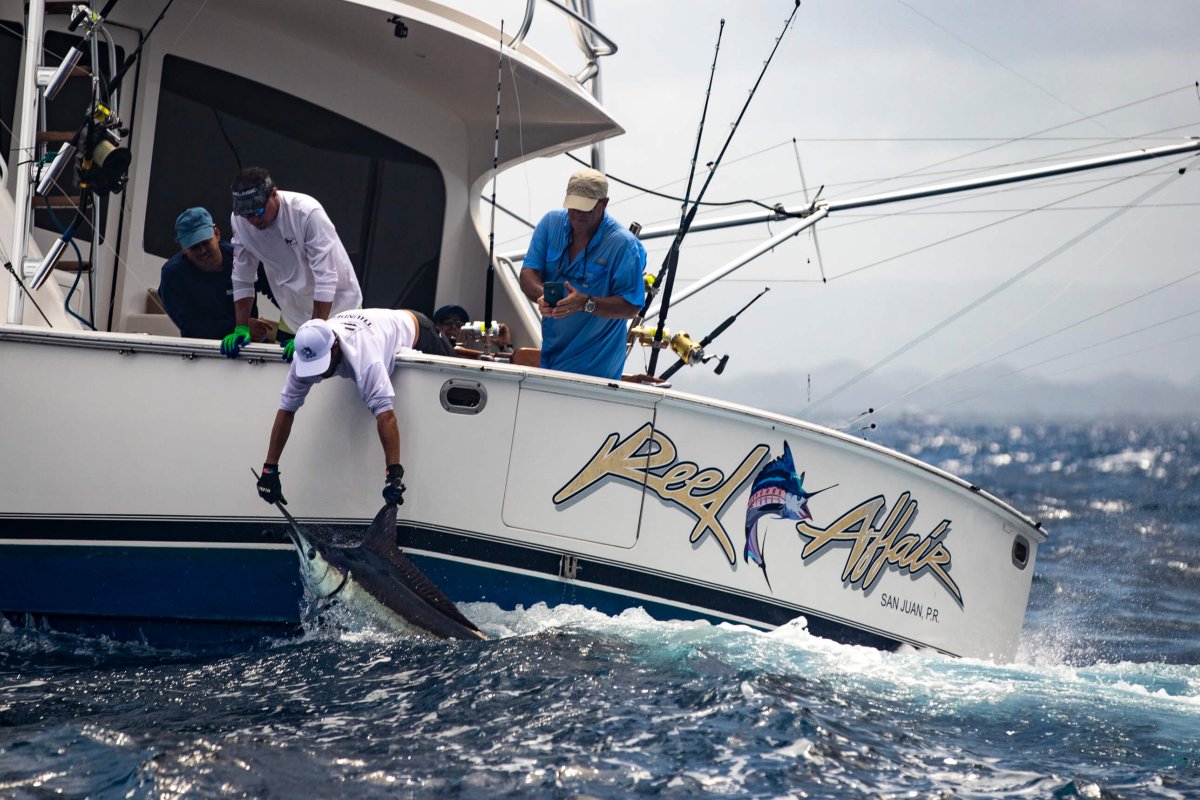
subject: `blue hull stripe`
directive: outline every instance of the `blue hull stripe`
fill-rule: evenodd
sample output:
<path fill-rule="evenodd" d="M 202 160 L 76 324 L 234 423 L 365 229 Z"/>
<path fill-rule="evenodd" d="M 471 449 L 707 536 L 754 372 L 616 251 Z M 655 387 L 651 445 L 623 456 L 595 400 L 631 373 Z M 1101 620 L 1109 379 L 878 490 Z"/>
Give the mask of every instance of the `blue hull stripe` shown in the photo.
<path fill-rule="evenodd" d="M 26 613 L 51 620 L 126 620 L 183 624 L 285 627 L 297 625 L 302 592 L 295 553 L 291 550 L 220 547 L 231 544 L 278 544 L 288 541 L 281 525 L 255 521 L 38 519 L 0 518 L 0 611 L 12 616 Z M 900 641 L 801 610 L 621 564 L 576 556 L 576 580 L 559 578 L 564 553 L 463 533 L 401 523 L 397 539 L 420 568 L 456 602 L 487 601 L 509 609 L 519 606 L 578 604 L 612 615 L 638 605 L 658 619 L 745 620 L 768 629 L 804 615 L 811 633 L 840 642 L 893 650 Z M 199 542 L 215 546 L 181 547 L 181 542 Z"/>

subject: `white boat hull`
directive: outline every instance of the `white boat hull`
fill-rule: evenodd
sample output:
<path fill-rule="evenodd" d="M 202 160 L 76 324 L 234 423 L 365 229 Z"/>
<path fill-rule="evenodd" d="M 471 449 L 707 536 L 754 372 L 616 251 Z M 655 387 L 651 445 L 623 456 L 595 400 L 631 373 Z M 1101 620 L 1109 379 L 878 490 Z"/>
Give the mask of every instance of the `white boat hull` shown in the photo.
<path fill-rule="evenodd" d="M 674 392 L 530 369 L 411 354 L 402 357 L 394 373 L 408 491 L 400 515 L 400 543 L 454 600 L 516 604 L 578 602 L 610 612 L 641 605 L 658 617 L 722 619 L 769 628 L 803 616 L 814 634 L 886 648 L 909 645 L 960 656 L 1009 660 L 1015 655 L 1042 531 L 1026 517 L 960 479 L 883 448 L 799 421 Z M 250 471 L 261 464 L 285 369 L 275 348 L 256 346 L 236 362 L 219 357 L 215 343 L 121 334 L 64 333 L 0 326 L 0 361 L 5 455 L 0 464 L 0 611 L 17 615 L 139 621 L 295 625 L 300 591 L 293 557 L 275 512 L 257 498 Z M 349 381 L 332 380 L 315 389 L 299 415 L 280 468 L 290 511 L 309 522 L 365 526 L 379 506 L 384 467 L 373 420 Z M 770 513 L 759 518 L 754 540 L 762 565 L 746 558 L 748 504 L 765 467 L 784 452 L 785 442 L 794 459 L 793 486 L 804 485 L 805 513 Z"/>

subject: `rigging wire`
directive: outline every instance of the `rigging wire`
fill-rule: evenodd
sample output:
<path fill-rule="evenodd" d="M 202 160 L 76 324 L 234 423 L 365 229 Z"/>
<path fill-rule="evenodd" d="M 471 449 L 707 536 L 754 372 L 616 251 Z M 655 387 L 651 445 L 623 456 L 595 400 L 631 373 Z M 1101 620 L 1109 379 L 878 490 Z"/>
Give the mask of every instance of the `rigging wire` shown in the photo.
<path fill-rule="evenodd" d="M 1036 213 L 1052 210 L 1077 210 L 1072 206 L 1061 206 L 1067 202 L 1106 189 L 1132 179 L 1174 173 L 1174 168 L 1153 167 L 1137 174 L 1116 179 L 1099 179 L 1062 182 L 1055 183 L 1053 178 L 1028 184 L 1021 187 L 1003 187 L 987 193 L 996 193 L 1033 188 L 1054 188 L 1090 184 L 1091 188 L 1053 202 L 1020 210 L 1005 218 L 991 221 L 969 229 L 840 273 L 829 277 L 830 281 L 841 279 L 969 235 Z M 919 209 L 872 215 L 862 215 L 855 220 L 829 226 L 826 230 L 835 230 L 884 218 L 905 215 L 945 205 L 963 202 L 968 198 L 956 197 L 928 204 Z M 1124 209 L 1127 205 L 1100 207 L 1108 209 Z M 974 213 L 967 211 L 954 213 Z"/>
<path fill-rule="evenodd" d="M 1090 361 L 1080 365 L 1058 371 L 1059 375 L 1075 372 L 1101 364 L 1110 364 L 1121 359 L 1170 346 L 1185 341 L 1200 337 L 1200 333 L 1195 333 L 1118 354 L 1106 354 L 1103 358 Z M 1010 382 L 1006 386 L 969 396 L 943 402 L 929 407 L 930 412 L 978 399 L 987 396 L 994 396 L 1002 392 L 1019 390 L 1023 390 L 1025 386 L 1017 386 Z"/>
<path fill-rule="evenodd" d="M 996 380 L 1008 378 L 1039 367 L 1124 339 L 1200 313 L 1200 308 L 1191 311 L 1119 334 L 1049 358 L 1012 370 L 1001 375 L 996 376 Z M 1163 344 L 1169 344 L 1196 336 L 1200 334 L 1191 334 Z M 1162 345 L 1151 345 L 1142 349 L 1151 349 Z M 969 389 L 983 384 L 981 383 L 963 389 Z"/>
<path fill-rule="evenodd" d="M 1187 275 L 1171 281 L 1064 326 L 1056 330 L 963 369 L 956 369 L 993 344 L 999 339 L 1022 327 L 1050 306 L 1076 283 L 1077 279 L 1065 285 L 1035 309 L 1031 309 L 1024 319 L 1008 328 L 1007 332 L 978 348 L 954 365 L 931 377 L 908 391 L 881 404 L 879 408 L 885 408 L 926 389 L 956 378 L 1091 321 L 1187 280 L 1200 274 L 1200 269 Z M 1105 254 L 1097 259 L 1095 263 L 1104 263 L 1128 233 L 1128 228 L 1126 233 L 1110 245 Z M 1146 206 L 1140 206 L 1143 218 L 1148 213 Z"/>
<path fill-rule="evenodd" d="M 1077 114 L 1085 113 L 1060 97 L 990 54 L 926 14 L 918 10 L 905 0 L 897 0 L 898 3 L 995 64 L 1012 74 L 1039 91 Z M 1119 135 L 1105 124 L 1101 123 L 1096 123 L 1115 136 Z"/>
<path fill-rule="evenodd" d="M 1031 187 L 1050 187 L 1094 183 L 1107 180 L 1102 178 L 1067 181 L 1049 179 L 1015 186 L 1003 186 L 966 195 L 956 195 L 946 198 L 938 198 L 933 202 L 913 210 L 867 214 L 848 212 L 839 212 L 839 217 L 844 218 L 848 216 L 875 218 L 887 216 L 907 215 L 928 208 L 970 202 L 978 197 L 1005 192 L 1023 191 Z M 958 169 L 913 173 L 925 180 L 940 178 L 962 178 L 981 173 L 988 173 L 1002 169 L 1041 163 L 1051 163 L 1060 160 L 1067 150 L 1056 154 L 1018 161 L 1001 162 L 968 169 Z M 866 188 L 888 183 L 896 178 L 875 178 L 824 185 L 826 189 L 850 189 L 861 186 L 860 192 Z M 767 195 L 764 202 L 778 204 L 784 200 L 802 195 L 802 191 L 793 191 L 779 194 Z M 824 230 L 833 230 L 848 224 L 858 224 L 861 220 L 855 222 L 838 224 L 831 221 Z M 647 225 L 656 225 L 668 223 L 672 218 L 661 218 L 649 221 Z M 1192 125 L 1181 125 L 1155 132 L 1167 132 L 1192 127 Z M 1131 138 L 1143 139 L 1148 137 L 1138 136 Z M 846 196 L 844 192 L 838 196 Z"/>
<path fill-rule="evenodd" d="M 675 196 L 644 187 L 606 172 L 606 177 L 611 181 L 635 190 L 642 194 L 650 195 L 682 204 L 688 204 L 692 202 L 683 197 Z M 756 205 L 767 210 L 774 210 L 774 206 L 768 205 L 760 201 L 750 198 L 728 201 L 698 201 L 698 206 L 725 207 L 746 204 Z M 585 166 L 589 166 L 589 164 L 572 153 L 568 152 L 564 154 L 569 158 Z"/>
<path fill-rule="evenodd" d="M 1019 137 L 1015 137 L 992 145 L 930 164 L 877 182 L 882 183 L 891 180 L 922 175 L 927 170 L 997 149 L 1018 142 L 1033 140 L 1042 134 L 1074 125 L 1146 102 L 1154 100 L 1191 87 L 1180 87 L 1141 100 L 1135 101 L 1100 112 L 1039 130 Z M 1088 148 L 1075 148 L 1045 156 L 1044 158 L 1062 157 Z M 1141 137 L 1122 137 L 1112 140 L 1114 144 L 1120 142 L 1131 141 Z M 868 184 L 864 189 L 878 184 Z M 969 170 L 965 174 L 971 174 Z"/>
<path fill-rule="evenodd" d="M 528 161 L 525 157 L 526 152 L 523 136 L 523 115 L 520 97 L 519 84 L 515 70 L 515 59 L 511 54 L 508 60 L 508 68 L 510 75 L 510 84 L 513 93 L 517 116 L 518 157 L 525 178 L 526 202 L 526 216 L 532 216 L 532 196 L 530 187 L 531 183 L 528 176 Z M 513 215 L 501 205 L 500 210 Z M 517 52 L 514 48 L 510 45 L 510 51 Z M 524 224 L 529 225 L 528 221 L 521 219 Z M 536 226 L 530 225 L 531 229 Z"/>
<path fill-rule="evenodd" d="M 923 388 L 957 378 L 977 369 L 1021 351 L 1120 309 L 1152 295 L 1165 290 L 1200 275 L 1200 269 L 1186 275 L 1101 310 L 1044 335 L 959 371 L 942 375 L 917 388 Z M 907 395 L 896 399 L 905 399 Z"/>
<path fill-rule="evenodd" d="M 1035 262 L 917 336 L 907 342 L 829 393 L 801 409 L 801 413 L 818 407 L 862 380 L 939 332 L 968 313 L 1007 289 L 1138 205 L 1142 201 L 1162 190 L 1170 183 L 1178 178 L 1180 174 L 1176 173 L 1168 176 L 1126 205 L 1103 218 Z"/>

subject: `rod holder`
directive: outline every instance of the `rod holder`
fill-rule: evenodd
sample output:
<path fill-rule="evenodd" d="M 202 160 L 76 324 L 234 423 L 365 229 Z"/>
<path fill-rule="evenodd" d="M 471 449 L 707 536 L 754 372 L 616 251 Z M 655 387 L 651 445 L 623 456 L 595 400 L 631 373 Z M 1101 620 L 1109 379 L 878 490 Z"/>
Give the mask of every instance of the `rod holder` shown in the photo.
<path fill-rule="evenodd" d="M 35 190 L 36 196 L 44 196 L 52 189 L 63 169 L 73 158 L 78 151 L 73 142 L 68 142 L 61 147 L 49 167 L 44 173 Z"/>
<path fill-rule="evenodd" d="M 53 100 L 59 92 L 83 55 L 82 51 L 76 46 L 72 46 L 67 55 L 47 83 L 44 90 L 46 101 Z"/>
<path fill-rule="evenodd" d="M 46 281 L 65 250 L 69 240 L 65 235 L 57 240 L 40 263 L 30 283 L 31 291 L 37 291 Z"/>

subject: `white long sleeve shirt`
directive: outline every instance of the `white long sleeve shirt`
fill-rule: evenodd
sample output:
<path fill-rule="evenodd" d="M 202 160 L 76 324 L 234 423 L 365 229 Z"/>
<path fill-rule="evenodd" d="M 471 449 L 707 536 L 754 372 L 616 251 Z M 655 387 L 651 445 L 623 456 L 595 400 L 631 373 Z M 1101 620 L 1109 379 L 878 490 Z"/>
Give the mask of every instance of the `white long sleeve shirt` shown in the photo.
<path fill-rule="evenodd" d="M 364 401 L 375 416 L 394 408 L 394 390 L 391 383 L 390 374 L 395 365 L 396 355 L 402 349 L 412 347 L 417 335 L 417 324 L 413 315 L 405 310 L 377 309 L 363 309 L 335 314 L 328 321 L 340 345 L 342 360 L 333 375 L 354 380 Z M 310 389 L 322 380 L 321 376 L 297 378 L 294 360 L 281 395 L 280 409 L 294 412 L 302 406 Z"/>
<path fill-rule="evenodd" d="M 304 322 L 311 318 L 314 301 L 332 302 L 331 315 L 361 307 L 362 293 L 350 259 L 331 221 L 318 201 L 305 194 L 278 190 L 280 209 L 271 227 L 260 231 L 248 221 L 236 215 L 231 217 L 234 260 L 232 280 L 234 301 L 254 297 L 258 262 L 262 262 L 285 323 L 293 332 Z"/>

